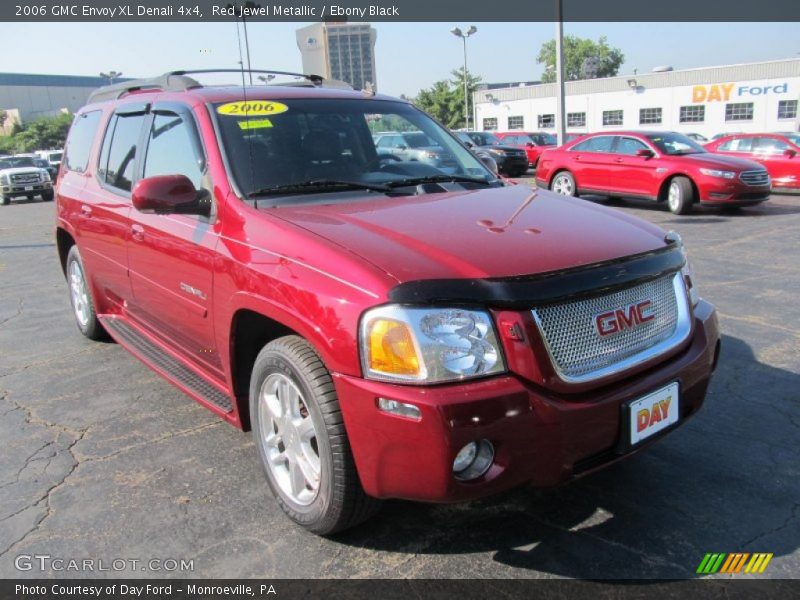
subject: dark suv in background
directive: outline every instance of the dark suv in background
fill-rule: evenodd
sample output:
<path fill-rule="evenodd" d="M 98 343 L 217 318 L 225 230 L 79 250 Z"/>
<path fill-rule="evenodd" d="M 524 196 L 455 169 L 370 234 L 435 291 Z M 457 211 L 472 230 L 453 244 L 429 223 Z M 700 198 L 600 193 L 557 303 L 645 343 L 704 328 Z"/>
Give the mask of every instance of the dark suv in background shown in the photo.
<path fill-rule="evenodd" d="M 496 163 L 500 173 L 513 177 L 518 177 L 526 173 L 528 169 L 528 159 L 524 150 L 505 144 L 490 132 L 468 132 L 460 131 L 454 133 L 466 146 L 472 149 L 487 152 Z"/>

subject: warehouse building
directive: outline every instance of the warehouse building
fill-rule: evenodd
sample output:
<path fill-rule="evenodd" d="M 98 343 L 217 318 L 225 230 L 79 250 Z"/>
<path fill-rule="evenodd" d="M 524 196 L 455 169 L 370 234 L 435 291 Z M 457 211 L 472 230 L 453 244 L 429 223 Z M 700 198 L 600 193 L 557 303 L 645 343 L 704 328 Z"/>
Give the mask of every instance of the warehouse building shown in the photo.
<path fill-rule="evenodd" d="M 566 125 L 569 132 L 583 133 L 617 129 L 671 130 L 686 133 L 698 133 L 707 137 L 727 132 L 800 131 L 798 100 L 800 96 L 800 58 L 765 62 L 672 71 L 667 67 L 658 72 L 565 82 Z M 475 91 L 475 121 L 478 129 L 503 131 L 516 130 L 555 132 L 556 83 Z"/>
<path fill-rule="evenodd" d="M 65 111 L 74 112 L 85 104 L 92 91 L 108 83 L 107 79 L 101 77 L 12 73 L 0 73 L 0 109 L 17 120 L 24 122 L 44 116 L 52 116 Z"/>

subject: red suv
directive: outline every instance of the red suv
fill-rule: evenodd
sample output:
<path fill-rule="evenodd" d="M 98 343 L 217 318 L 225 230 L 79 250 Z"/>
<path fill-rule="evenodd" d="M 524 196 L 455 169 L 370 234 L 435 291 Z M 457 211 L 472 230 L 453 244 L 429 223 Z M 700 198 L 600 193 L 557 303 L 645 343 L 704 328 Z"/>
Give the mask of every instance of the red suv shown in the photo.
<path fill-rule="evenodd" d="M 541 153 L 547 148 L 558 146 L 556 137 L 549 133 L 539 132 L 528 133 L 524 132 L 503 132 L 499 133 L 495 132 L 495 136 L 499 139 L 506 145 L 524 149 L 528 159 L 529 166 L 536 169 Z"/>
<path fill-rule="evenodd" d="M 770 193 L 769 173 L 760 165 L 752 161 L 709 153 L 703 147 L 684 135 L 670 132 L 635 132 L 593 133 L 543 153 L 536 176 L 537 185 L 548 188 L 562 195 L 596 194 L 606 196 L 636 197 L 665 203 L 672 213 L 683 214 L 690 212 L 696 203 L 730 208 L 753 205 L 767 200 Z"/>
<path fill-rule="evenodd" d="M 800 192 L 800 133 L 784 133 L 780 134 L 736 134 L 723 137 L 706 144 L 705 148 L 712 152 L 750 159 L 762 164 L 767 170 L 772 180 L 772 190 L 778 192 Z"/>
<path fill-rule="evenodd" d="M 370 517 L 383 497 L 448 503 L 479 497 L 529 482 L 545 487 L 582 476 L 644 447 L 681 424 L 701 407 L 720 348 L 715 309 L 696 294 L 680 237 L 617 211 L 502 182 L 451 134 L 409 102 L 326 86 L 320 78 L 305 75 L 307 85 L 206 87 L 183 71 L 150 80 L 130 81 L 99 90 L 77 114 L 69 135 L 57 193 L 57 244 L 78 329 L 91 340 L 108 335 L 182 391 L 236 427 L 250 428 L 271 490 L 288 516 L 313 532 L 328 535 Z M 454 158 L 448 170 L 379 153 L 371 130 L 421 131 Z"/>

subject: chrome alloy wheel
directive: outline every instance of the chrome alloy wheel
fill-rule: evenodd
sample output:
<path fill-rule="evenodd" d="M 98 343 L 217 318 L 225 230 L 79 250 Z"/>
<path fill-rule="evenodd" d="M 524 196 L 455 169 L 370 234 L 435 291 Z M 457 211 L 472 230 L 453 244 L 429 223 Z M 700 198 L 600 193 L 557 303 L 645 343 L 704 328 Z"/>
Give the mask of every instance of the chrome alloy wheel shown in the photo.
<path fill-rule="evenodd" d="M 563 174 L 558 174 L 553 182 L 552 191 L 562 195 L 569 196 L 573 196 L 573 186 L 572 182 L 569 177 Z"/>
<path fill-rule="evenodd" d="M 259 393 L 258 404 L 261 440 L 267 459 L 268 468 L 283 494 L 298 505 L 307 506 L 313 502 L 319 490 L 321 466 L 316 431 L 306 403 L 300 390 L 290 378 L 280 373 L 272 373 L 265 380 Z"/>
<path fill-rule="evenodd" d="M 678 181 L 672 181 L 669 187 L 668 192 L 668 196 L 667 200 L 668 204 L 668 208 L 673 212 L 675 212 L 679 209 L 681 202 L 681 190 L 677 182 Z"/>
<path fill-rule="evenodd" d="M 83 272 L 79 263 L 73 260 L 70 264 L 69 269 L 69 277 L 72 303 L 75 316 L 81 328 L 85 328 L 89 322 L 91 315 L 90 302 Z"/>

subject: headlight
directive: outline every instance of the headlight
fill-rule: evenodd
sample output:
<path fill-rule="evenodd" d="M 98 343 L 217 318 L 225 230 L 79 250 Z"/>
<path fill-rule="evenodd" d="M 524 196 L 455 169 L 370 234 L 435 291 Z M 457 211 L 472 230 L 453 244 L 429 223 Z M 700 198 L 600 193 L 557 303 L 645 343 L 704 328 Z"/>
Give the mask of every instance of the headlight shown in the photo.
<path fill-rule="evenodd" d="M 440 155 L 438 153 L 430 151 L 424 151 L 423 154 L 425 157 L 434 159 L 439 158 Z"/>
<path fill-rule="evenodd" d="M 9 177 L 7 174 L 2 174 L 4 175 L 0 175 L 0 184 L 3 185 L 8 185 L 10 184 Z"/>
<path fill-rule="evenodd" d="M 506 370 L 491 318 L 487 312 L 462 309 L 413 308 L 390 305 L 369 310 L 363 315 L 360 330 L 360 348 L 364 374 L 367 378 L 418 384 L 438 383 L 501 373 Z"/>
<path fill-rule="evenodd" d="M 731 171 L 727 171 L 712 169 L 708 169 L 703 168 L 699 169 L 701 173 L 708 176 L 713 177 L 728 179 L 733 179 L 736 175 L 736 173 Z"/>
<path fill-rule="evenodd" d="M 489 152 L 496 155 L 503 156 L 506 154 L 504 150 L 495 148 L 489 148 L 488 151 Z"/>
<path fill-rule="evenodd" d="M 40 179 L 42 182 L 46 182 L 51 181 L 51 177 L 47 171 L 44 170 L 40 172 Z"/>

